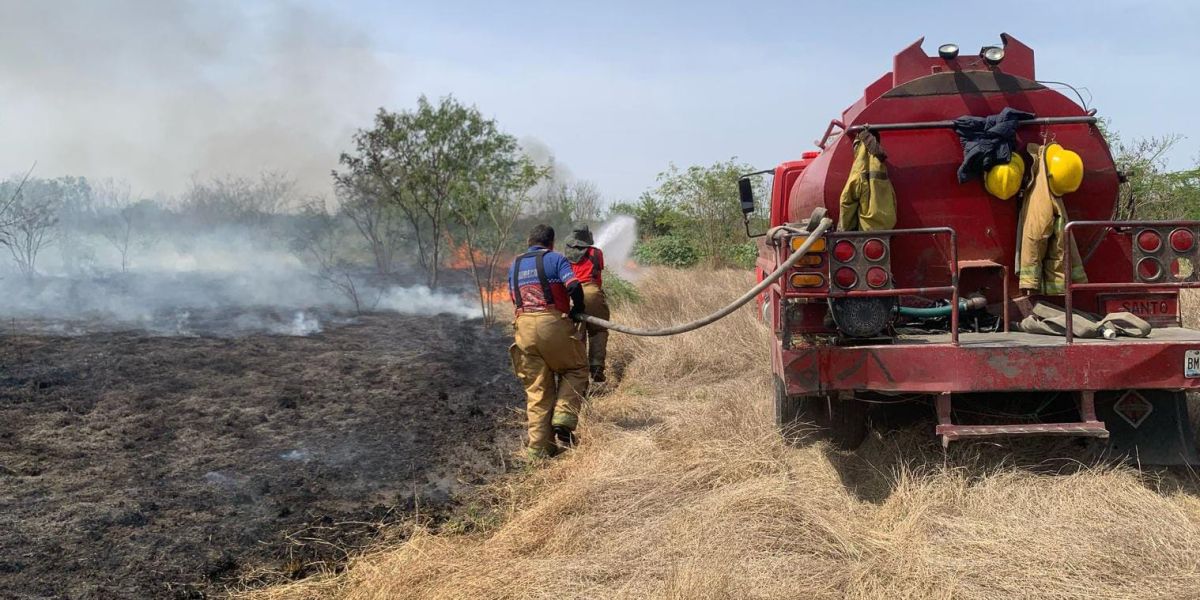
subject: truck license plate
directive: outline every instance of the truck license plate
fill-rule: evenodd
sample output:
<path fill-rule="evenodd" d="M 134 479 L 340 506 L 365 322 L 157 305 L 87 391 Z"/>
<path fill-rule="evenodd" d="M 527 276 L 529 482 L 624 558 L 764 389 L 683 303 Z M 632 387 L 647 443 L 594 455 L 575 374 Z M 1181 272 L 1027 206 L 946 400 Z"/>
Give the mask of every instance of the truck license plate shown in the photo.
<path fill-rule="evenodd" d="M 1184 358 L 1184 374 L 1185 378 L 1200 378 L 1200 350 L 1186 350 Z"/>

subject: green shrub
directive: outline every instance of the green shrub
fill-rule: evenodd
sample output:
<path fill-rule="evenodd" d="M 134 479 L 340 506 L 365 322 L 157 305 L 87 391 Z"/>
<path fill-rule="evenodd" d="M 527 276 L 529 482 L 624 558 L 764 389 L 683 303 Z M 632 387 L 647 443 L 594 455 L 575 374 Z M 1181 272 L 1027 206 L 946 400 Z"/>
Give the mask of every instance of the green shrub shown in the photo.
<path fill-rule="evenodd" d="M 696 265 L 699 260 L 699 253 L 693 244 L 687 239 L 673 235 L 667 235 L 648 239 L 635 246 L 633 254 L 638 263 L 646 265 L 657 265 L 678 268 L 688 268 Z"/>
<path fill-rule="evenodd" d="M 746 242 L 738 244 L 732 244 L 725 249 L 726 254 L 726 258 L 732 265 L 747 269 L 751 269 L 755 266 L 758 255 L 758 248 L 756 243 L 752 242 Z"/>
<path fill-rule="evenodd" d="M 628 304 L 634 304 L 640 301 L 640 296 L 635 286 L 630 282 L 622 278 L 612 271 L 605 269 L 603 276 L 603 285 L 606 298 L 609 305 L 614 308 Z"/>

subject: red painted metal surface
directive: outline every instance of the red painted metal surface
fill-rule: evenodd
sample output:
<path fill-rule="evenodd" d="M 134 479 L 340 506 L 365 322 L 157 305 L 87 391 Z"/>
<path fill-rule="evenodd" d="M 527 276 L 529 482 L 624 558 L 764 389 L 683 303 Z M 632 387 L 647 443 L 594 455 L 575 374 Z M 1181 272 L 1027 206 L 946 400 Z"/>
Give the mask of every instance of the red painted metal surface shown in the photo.
<path fill-rule="evenodd" d="M 1197 272 L 1180 281 L 1135 282 L 1131 271 L 1127 270 L 1123 277 L 1110 273 L 1105 274 L 1116 278 L 1084 283 L 1072 283 L 1069 278 L 1065 287 L 1064 307 L 1069 317 L 1074 314 L 1076 290 L 1108 291 L 1118 290 L 1159 291 L 1177 291 L 1183 288 L 1200 288 Z M 1166 230 L 1173 228 L 1200 228 L 1200 221 L 1128 221 L 1094 220 L 1092 221 L 1075 221 L 1067 224 L 1064 232 L 1068 239 L 1075 237 L 1078 230 L 1103 228 L 1101 235 L 1115 234 L 1121 231 L 1137 231 L 1139 236 L 1150 227 Z M 1071 256 L 1068 252 L 1064 258 L 1064 272 L 1069 273 L 1072 266 Z M 1073 329 L 1068 327 L 1065 331 L 1066 344 L 1070 344 L 1074 342 Z M 1193 258 L 1200 258 L 1193 252 Z M 1126 264 L 1132 265 L 1131 261 Z"/>
<path fill-rule="evenodd" d="M 951 344 L 948 335 L 919 338 L 887 345 L 859 346 L 800 346 L 790 349 L 779 349 L 776 373 L 782 373 L 790 395 L 806 395 L 855 390 L 921 393 L 1012 391 L 1057 391 L 1130 389 L 1200 389 L 1200 378 L 1185 378 L 1183 368 L 1185 351 L 1200 349 L 1200 333 L 1174 329 L 1179 335 L 1155 339 L 1124 341 L 1096 340 L 1068 345 L 1063 338 L 1025 334 L 963 334 L 957 346 Z"/>
<path fill-rule="evenodd" d="M 836 119 L 824 151 L 806 164 L 802 174 L 793 181 L 776 180 L 776 199 L 786 206 L 773 208 L 774 224 L 803 221 L 817 207 L 825 207 L 836 220 L 840 196 L 852 162 L 852 135 L 832 133 L 833 129 L 902 123 L 946 121 L 965 115 L 988 116 L 1010 106 L 1043 117 L 1089 118 L 1089 113 L 1066 96 L 1034 82 L 1034 52 L 1010 36 L 1005 36 L 1006 59 L 993 69 L 977 56 L 962 56 L 950 61 L 924 54 L 919 41 L 896 55 L 892 71 L 867 87 L 863 96 Z M 986 260 L 1005 265 L 1014 264 L 1019 202 L 1000 200 L 986 193 L 979 178 L 959 185 L 955 173 L 962 160 L 961 144 L 952 129 L 936 128 L 881 132 L 881 143 L 888 156 L 889 177 L 896 191 L 899 215 L 895 228 L 952 227 L 959 235 L 960 260 Z M 1108 146 L 1096 126 L 1088 122 L 1020 127 L 1017 145 L 1053 140 L 1080 154 L 1086 168 L 1082 187 L 1064 199 L 1071 219 L 1110 218 L 1117 195 L 1117 175 Z M 914 288 L 950 285 L 951 274 L 941 257 L 945 253 L 938 240 L 911 238 L 897 241 L 893 246 L 892 269 L 895 287 Z M 1090 277 L 1127 272 L 1128 255 L 1104 240 L 1086 265 Z M 983 271 L 965 275 L 959 289 L 963 294 L 984 290 L 991 305 L 1002 302 L 1000 286 L 987 286 L 984 278 L 994 276 Z M 995 91 L 972 91 L 980 81 L 994 81 Z M 1010 272 L 1009 293 L 1018 293 L 1014 273 Z M 1093 239 L 1080 240 L 1083 247 L 1090 247 Z M 1095 303 L 1093 295 L 1080 299 Z"/>
<path fill-rule="evenodd" d="M 1175 293 L 1118 293 L 1097 295 L 1100 303 L 1100 313 L 1105 314 L 1119 312 L 1129 312 L 1144 319 L 1153 326 L 1176 326 L 1180 325 L 1178 295 Z"/>
<path fill-rule="evenodd" d="M 997 68 L 988 67 L 976 56 L 962 56 L 949 62 L 922 52 L 919 41 L 896 55 L 892 70 L 868 85 L 860 98 L 833 121 L 817 144 L 822 152 L 777 166 L 772 191 L 771 225 L 806 221 L 815 208 L 824 208 L 836 221 L 840 195 L 852 164 L 852 132 L 865 127 L 879 131 L 898 205 L 897 232 L 830 233 L 829 248 L 838 240 L 863 235 L 887 237 L 891 289 L 801 291 L 781 282 L 764 294 L 777 338 L 771 346 L 772 371 L 783 379 L 788 394 L 799 396 L 827 394 L 849 397 L 860 391 L 939 395 L 939 432 L 944 440 L 993 435 L 1108 435 L 1105 426 L 1096 417 L 1091 392 L 1135 388 L 1147 390 L 1200 390 L 1200 379 L 1184 375 L 1185 352 L 1200 349 L 1200 332 L 1176 328 L 1156 329 L 1150 338 L 1078 341 L 1008 331 L 1010 299 L 1019 293 L 1014 269 L 1019 201 L 1002 201 L 987 194 L 978 179 L 960 185 L 955 176 L 963 154 L 958 138 L 944 122 L 965 115 L 988 116 L 1010 106 L 1051 120 L 1018 128 L 1018 148 L 1028 143 L 1055 141 L 1080 154 L 1086 167 L 1082 186 L 1064 199 L 1070 221 L 1109 220 L 1117 198 L 1117 175 L 1108 146 L 1086 110 L 1058 92 L 1036 84 L 1033 51 L 1006 35 L 1006 57 Z M 952 297 L 953 306 L 951 330 L 944 335 L 900 336 L 879 344 L 838 340 L 825 326 L 826 300 L 832 296 L 897 296 Z M 1128 225 L 1108 223 L 1082 230 L 1084 223 L 1071 223 L 1090 283 L 1070 285 L 1063 301 L 1069 308 L 1096 311 L 1115 299 L 1159 293 L 1176 299 L 1180 287 L 1200 287 L 1200 282 L 1143 284 L 1132 281 L 1134 250 Z M 1083 392 L 1079 423 L 995 425 L 956 425 L 950 421 L 950 393 L 1013 392 Z M 958 335 L 958 294 L 984 293 L 992 310 L 1004 316 L 1004 333 Z M 774 269 L 788 252 L 760 240 L 759 276 Z M 817 334 L 830 343 L 810 344 L 800 334 Z"/>

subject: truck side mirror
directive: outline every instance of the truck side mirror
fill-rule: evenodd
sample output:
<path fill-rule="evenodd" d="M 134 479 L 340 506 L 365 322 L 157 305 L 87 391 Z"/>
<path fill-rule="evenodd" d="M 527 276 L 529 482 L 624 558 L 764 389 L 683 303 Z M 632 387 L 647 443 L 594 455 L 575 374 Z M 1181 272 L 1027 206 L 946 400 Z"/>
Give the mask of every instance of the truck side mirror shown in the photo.
<path fill-rule="evenodd" d="M 751 180 L 747 177 L 743 177 L 738 180 L 739 193 L 741 209 L 744 215 L 751 215 L 755 210 L 755 202 L 753 192 L 753 188 Z"/>

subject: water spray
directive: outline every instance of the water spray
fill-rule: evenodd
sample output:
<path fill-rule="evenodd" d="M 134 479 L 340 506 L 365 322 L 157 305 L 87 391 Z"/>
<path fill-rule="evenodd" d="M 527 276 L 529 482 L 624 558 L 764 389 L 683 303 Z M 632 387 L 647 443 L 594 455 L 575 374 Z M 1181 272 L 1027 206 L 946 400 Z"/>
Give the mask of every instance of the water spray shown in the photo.
<path fill-rule="evenodd" d="M 625 326 L 610 321 L 587 315 L 580 317 L 583 322 L 613 331 L 630 335 L 650 337 L 671 336 L 691 331 L 710 324 L 730 314 L 754 298 L 796 265 L 812 246 L 833 224 L 831 219 L 824 217 L 824 210 L 818 209 L 810 220 L 807 228 L 803 229 L 787 226 L 773 228 L 767 235 L 773 239 L 781 233 L 807 233 L 807 239 L 790 257 L 760 282 L 740 297 L 725 307 L 703 318 L 675 326 L 659 329 L 642 329 Z"/>

